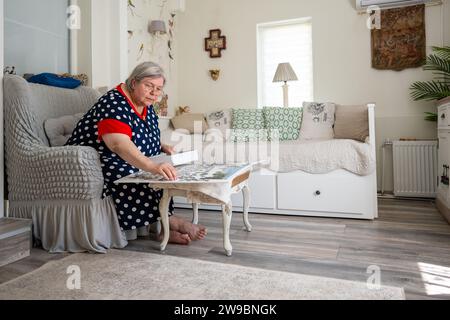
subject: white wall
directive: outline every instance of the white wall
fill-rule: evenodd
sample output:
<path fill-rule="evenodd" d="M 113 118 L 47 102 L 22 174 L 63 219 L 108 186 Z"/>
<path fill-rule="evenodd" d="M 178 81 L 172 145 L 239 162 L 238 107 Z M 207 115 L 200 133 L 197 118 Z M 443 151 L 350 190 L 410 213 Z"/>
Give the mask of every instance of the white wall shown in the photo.
<path fill-rule="evenodd" d="M 118 84 L 126 79 L 128 70 L 127 61 L 128 57 L 127 46 L 127 0 L 78 0 L 73 4 L 77 4 L 81 10 L 81 30 L 73 32 L 76 38 L 75 44 L 77 48 L 73 51 L 77 56 L 73 60 L 77 62 L 72 71 L 74 73 L 84 73 L 88 74 L 91 86 L 97 89 L 105 87 L 109 89 Z"/>
<path fill-rule="evenodd" d="M 4 168 L 4 148 L 3 119 L 3 76 L 4 60 L 3 62 L 4 56 L 4 23 L 3 19 L 4 15 L 4 1 L 0 0 L 0 71 L 1 69 L 0 78 L 0 139 L 0 195 L 2 195 L 2 199 L 4 199 L 4 181 L 5 177 Z M 4 201 L 0 201 L 0 218 L 5 216 L 4 207 Z"/>
<path fill-rule="evenodd" d="M 83 73 L 88 75 L 89 81 L 89 85 L 92 85 L 92 67 L 91 24 L 91 0 L 72 0 L 71 4 L 79 6 L 80 10 L 80 23 L 81 21 L 80 30 L 71 30 L 71 74 L 78 74 Z"/>
<path fill-rule="evenodd" d="M 91 3 L 91 12 L 92 18 L 91 22 L 92 70 L 92 84 L 94 88 L 106 87 L 110 88 L 125 80 L 126 78 L 127 49 L 124 45 L 124 37 L 126 37 L 126 0 L 96 0 Z"/>
<path fill-rule="evenodd" d="M 444 32 L 444 43 L 446 46 L 450 46 L 450 0 L 444 0 L 444 8 L 443 6 L 444 14 L 444 24 L 443 28 Z"/>
<path fill-rule="evenodd" d="M 313 29 L 314 75 L 315 101 L 333 101 L 343 104 L 358 104 L 376 101 L 378 166 L 381 170 L 381 143 L 387 138 L 397 139 L 403 136 L 421 138 L 436 138 L 436 124 L 423 121 L 423 112 L 436 110 L 433 103 L 415 102 L 411 100 L 409 88 L 412 82 L 420 80 L 428 80 L 431 76 L 420 69 L 409 69 L 401 72 L 387 71 L 378 71 L 371 68 L 370 32 L 366 26 L 367 15 L 359 15 L 355 10 L 353 0 L 237 0 L 218 1 L 188 0 L 186 4 L 186 10 L 179 18 L 178 45 L 179 57 L 178 98 L 180 104 L 189 105 L 194 112 L 204 112 L 233 107 L 255 107 L 257 103 L 256 25 L 260 23 L 306 17 L 312 17 Z M 442 45 L 443 33 L 442 6 L 433 6 L 426 9 L 427 46 Z M 204 38 L 208 36 L 208 29 L 220 28 L 227 38 L 228 48 L 224 51 L 221 59 L 210 59 L 203 48 Z M 209 77 L 208 69 L 222 69 L 220 81 L 215 82 Z M 392 163 L 387 161 L 387 190 L 392 189 Z M 301 70 L 296 71 L 301 77 Z"/>
<path fill-rule="evenodd" d="M 121 0 L 108 0 L 111 4 L 110 11 L 110 25 L 111 39 L 113 39 L 110 44 L 111 52 L 110 71 L 111 69 L 110 81 L 114 86 L 122 82 L 128 77 L 128 48 L 127 29 L 128 25 L 127 12 L 127 1 Z"/>

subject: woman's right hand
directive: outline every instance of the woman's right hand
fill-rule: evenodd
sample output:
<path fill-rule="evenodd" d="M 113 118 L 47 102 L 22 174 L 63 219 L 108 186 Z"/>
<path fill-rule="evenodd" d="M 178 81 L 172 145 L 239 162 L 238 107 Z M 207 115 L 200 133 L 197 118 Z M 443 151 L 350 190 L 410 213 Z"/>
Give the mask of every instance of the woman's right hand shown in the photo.
<path fill-rule="evenodd" d="M 162 175 L 165 179 L 169 181 L 173 181 L 177 179 L 177 172 L 176 170 L 171 164 L 167 163 L 160 163 L 162 164 L 157 164 L 150 169 L 149 171 L 154 174 Z"/>

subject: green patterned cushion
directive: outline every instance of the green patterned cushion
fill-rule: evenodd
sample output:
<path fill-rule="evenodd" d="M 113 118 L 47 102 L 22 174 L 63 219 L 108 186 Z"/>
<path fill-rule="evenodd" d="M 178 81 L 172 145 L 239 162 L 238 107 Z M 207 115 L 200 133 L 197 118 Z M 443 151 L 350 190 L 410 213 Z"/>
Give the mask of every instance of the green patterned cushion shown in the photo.
<path fill-rule="evenodd" d="M 302 108 L 295 108 L 273 107 L 264 107 L 263 111 L 265 122 L 265 126 L 268 131 L 270 141 L 271 140 L 281 140 L 279 141 L 298 140 L 301 126 L 303 110 Z"/>
<path fill-rule="evenodd" d="M 267 140 L 267 133 L 264 126 L 264 118 L 262 109 L 232 109 L 232 131 L 231 135 L 230 140 L 234 142 L 252 142 L 260 140 Z"/>

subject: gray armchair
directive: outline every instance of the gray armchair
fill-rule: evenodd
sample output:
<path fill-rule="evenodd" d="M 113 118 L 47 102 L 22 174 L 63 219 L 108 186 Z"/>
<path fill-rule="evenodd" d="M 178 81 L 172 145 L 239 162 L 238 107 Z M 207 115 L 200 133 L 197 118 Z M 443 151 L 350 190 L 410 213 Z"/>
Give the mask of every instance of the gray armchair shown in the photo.
<path fill-rule="evenodd" d="M 6 75 L 4 79 L 5 147 L 5 157 L 10 217 L 33 219 L 33 236 L 41 243 L 43 248 L 51 252 L 105 252 L 109 248 L 123 248 L 127 242 L 119 226 L 113 201 L 110 197 L 101 199 L 102 189 L 104 183 L 98 153 L 90 147 L 50 147 L 43 126 L 44 120 L 87 111 L 99 99 L 99 93 L 91 88 L 82 87 L 72 90 L 28 83 L 22 77 Z"/>

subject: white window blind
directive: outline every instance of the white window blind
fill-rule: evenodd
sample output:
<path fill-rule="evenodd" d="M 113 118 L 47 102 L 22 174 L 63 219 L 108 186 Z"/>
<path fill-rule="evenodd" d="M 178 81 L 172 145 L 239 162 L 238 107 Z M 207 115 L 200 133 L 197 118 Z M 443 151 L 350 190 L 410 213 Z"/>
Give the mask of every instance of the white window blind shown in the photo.
<path fill-rule="evenodd" d="M 282 88 L 283 82 L 277 83 L 272 82 L 279 63 L 289 62 L 293 68 L 299 80 L 288 82 L 289 88 L 289 107 L 301 107 L 304 101 L 312 101 L 314 96 L 313 85 L 313 64 L 312 41 L 312 27 L 311 18 L 283 22 L 278 22 L 258 25 L 258 93 L 259 107 L 270 106 L 283 106 L 283 93 Z"/>

